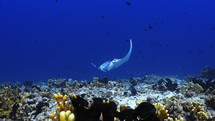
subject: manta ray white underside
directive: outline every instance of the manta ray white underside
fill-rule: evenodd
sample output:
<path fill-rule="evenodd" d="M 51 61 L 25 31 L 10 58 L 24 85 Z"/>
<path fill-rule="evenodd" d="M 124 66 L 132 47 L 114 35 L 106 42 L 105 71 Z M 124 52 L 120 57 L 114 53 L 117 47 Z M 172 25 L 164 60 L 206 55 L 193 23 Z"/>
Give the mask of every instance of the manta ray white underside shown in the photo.
<path fill-rule="evenodd" d="M 132 50 L 132 41 L 130 38 L 130 48 L 127 54 L 124 58 L 118 59 L 114 59 L 111 61 L 106 61 L 98 67 L 98 69 L 104 72 L 110 71 L 117 68 L 123 64 L 124 63 L 128 61 L 130 57 Z M 91 63 L 95 68 L 97 68 L 95 64 Z"/>

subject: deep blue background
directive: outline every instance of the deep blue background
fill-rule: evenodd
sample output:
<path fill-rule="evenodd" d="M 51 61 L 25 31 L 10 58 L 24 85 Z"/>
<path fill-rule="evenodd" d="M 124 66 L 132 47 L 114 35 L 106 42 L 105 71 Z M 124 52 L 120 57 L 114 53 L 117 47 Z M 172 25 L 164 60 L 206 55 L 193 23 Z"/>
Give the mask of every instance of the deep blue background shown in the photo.
<path fill-rule="evenodd" d="M 77 79 L 82 80 L 86 79 L 91 81 L 93 76 L 116 78 L 122 78 L 134 76 L 143 76 L 146 74 L 153 74 L 176 75 L 182 77 L 189 74 L 198 74 L 203 67 L 207 65 L 215 66 L 215 0 L 129 0 L 131 1 L 118 0 L 58 0 L 58 2 L 51 0 L 0 0 L 0 81 L 35 81 L 40 80 L 45 81 L 50 78 L 56 77 Z M 105 73 L 98 70 L 89 64 L 92 62 L 100 66 L 104 61 L 116 58 L 122 58 L 127 52 L 129 48 L 129 42 L 125 41 L 131 38 L 133 39 L 133 52 L 129 62 L 113 71 Z M 132 2 L 130 7 L 124 2 Z"/>

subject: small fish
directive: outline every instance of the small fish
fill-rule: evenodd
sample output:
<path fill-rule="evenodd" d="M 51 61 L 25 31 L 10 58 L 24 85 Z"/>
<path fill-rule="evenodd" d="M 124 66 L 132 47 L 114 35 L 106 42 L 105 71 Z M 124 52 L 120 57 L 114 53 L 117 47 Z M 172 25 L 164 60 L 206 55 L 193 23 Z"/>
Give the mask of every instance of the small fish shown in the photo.
<path fill-rule="evenodd" d="M 154 27 L 150 25 L 149 24 L 148 28 L 151 29 Z"/>
<path fill-rule="evenodd" d="M 99 16 L 104 19 L 105 18 L 107 17 L 105 16 Z"/>
<path fill-rule="evenodd" d="M 126 5 L 131 6 L 131 2 L 125 2 Z"/>

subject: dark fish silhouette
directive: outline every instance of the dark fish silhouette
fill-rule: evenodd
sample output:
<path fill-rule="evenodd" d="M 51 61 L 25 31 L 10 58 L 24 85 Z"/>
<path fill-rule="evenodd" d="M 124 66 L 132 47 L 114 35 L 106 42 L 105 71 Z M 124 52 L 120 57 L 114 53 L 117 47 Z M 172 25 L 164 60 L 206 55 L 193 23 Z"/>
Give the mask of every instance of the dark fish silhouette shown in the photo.
<path fill-rule="evenodd" d="M 105 18 L 107 17 L 105 16 L 99 16 L 104 19 Z"/>
<path fill-rule="evenodd" d="M 131 2 L 125 2 L 126 5 L 131 6 Z"/>
<path fill-rule="evenodd" d="M 150 25 L 150 26 L 147 27 L 150 29 L 152 29 L 154 27 Z"/>

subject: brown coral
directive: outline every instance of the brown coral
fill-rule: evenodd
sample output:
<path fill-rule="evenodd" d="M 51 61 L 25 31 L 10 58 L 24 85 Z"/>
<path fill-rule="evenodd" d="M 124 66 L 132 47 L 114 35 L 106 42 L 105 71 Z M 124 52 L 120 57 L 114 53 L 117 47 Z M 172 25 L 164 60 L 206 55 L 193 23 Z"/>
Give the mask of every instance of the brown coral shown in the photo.
<path fill-rule="evenodd" d="M 215 111 L 215 88 L 210 94 L 211 95 L 207 95 L 209 96 L 205 99 L 205 104 L 210 107 L 214 109 Z"/>

